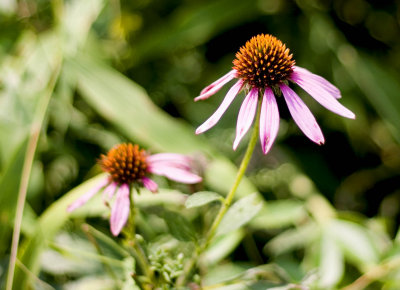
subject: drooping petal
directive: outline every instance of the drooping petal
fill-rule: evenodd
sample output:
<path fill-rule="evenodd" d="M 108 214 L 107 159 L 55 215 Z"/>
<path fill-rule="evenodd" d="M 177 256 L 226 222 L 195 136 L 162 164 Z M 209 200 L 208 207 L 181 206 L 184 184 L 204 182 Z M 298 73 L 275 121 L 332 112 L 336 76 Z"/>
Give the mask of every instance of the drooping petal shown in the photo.
<path fill-rule="evenodd" d="M 324 139 L 323 134 L 312 113 L 296 93 L 285 84 L 281 84 L 280 87 L 291 114 L 294 120 L 299 127 L 308 138 L 314 142 L 318 144 L 324 144 Z"/>
<path fill-rule="evenodd" d="M 205 121 L 202 125 L 197 128 L 196 133 L 196 134 L 200 134 L 206 131 L 215 125 L 220 119 L 234 99 L 241 89 L 243 85 L 243 80 L 240 80 L 234 84 L 228 92 L 223 101 L 219 107 L 214 113 L 214 114 Z"/>
<path fill-rule="evenodd" d="M 130 200 L 129 196 L 130 192 L 128 184 L 122 184 L 120 188 L 119 188 L 117 192 L 117 196 L 116 200 L 111 209 L 110 224 L 111 231 L 114 236 L 117 236 L 121 231 L 128 219 L 130 208 Z"/>
<path fill-rule="evenodd" d="M 304 68 L 296 66 L 293 66 L 293 72 L 290 78 L 296 82 L 293 78 L 293 77 L 300 76 L 298 75 L 305 77 L 309 83 L 314 84 L 320 87 L 325 90 L 335 98 L 337 99 L 341 98 L 341 94 L 339 89 L 331 83 L 324 78 L 320 76 L 315 74 Z"/>
<path fill-rule="evenodd" d="M 190 158 L 187 156 L 182 154 L 172 153 L 158 153 L 160 154 L 155 154 L 147 157 L 147 161 L 150 165 L 165 164 L 172 164 L 177 167 L 181 167 L 183 168 L 190 169 Z"/>
<path fill-rule="evenodd" d="M 147 177 L 143 177 L 142 180 L 144 187 L 145 187 L 150 191 L 153 193 L 157 193 L 158 191 L 158 186 L 156 182 L 155 182 L 151 179 Z"/>
<path fill-rule="evenodd" d="M 198 183 L 202 181 L 201 177 L 187 170 L 173 166 L 163 164 L 158 164 L 155 166 L 153 166 L 149 168 L 149 172 L 159 175 L 164 176 L 172 180 L 183 183 L 189 184 L 193 184 Z"/>
<path fill-rule="evenodd" d="M 266 88 L 263 98 L 260 116 L 260 139 L 263 153 L 267 154 L 271 148 L 276 138 L 279 128 L 279 112 L 277 103 L 274 94 L 270 88 Z"/>
<path fill-rule="evenodd" d="M 110 200 L 113 196 L 118 185 L 114 182 L 111 182 L 103 191 L 103 199 L 106 200 L 106 199 Z"/>
<path fill-rule="evenodd" d="M 291 79 L 295 82 L 309 94 L 318 102 L 323 106 L 329 110 L 341 116 L 349 118 L 354 119 L 355 117 L 354 113 L 349 110 L 341 104 L 338 101 L 333 94 L 329 91 L 325 89 L 325 84 L 329 82 L 319 76 L 320 80 L 314 80 L 315 77 L 310 75 L 310 72 L 304 73 L 302 69 L 301 71 L 296 71 L 291 75 Z"/>
<path fill-rule="evenodd" d="M 256 111 L 258 99 L 258 88 L 252 88 L 246 97 L 241 106 L 238 117 L 236 131 L 236 137 L 233 145 L 233 149 L 236 150 L 236 149 L 244 135 L 245 135 L 253 122 Z"/>
<path fill-rule="evenodd" d="M 189 158 L 185 155 L 176 153 L 157 153 L 159 154 L 154 154 L 150 156 L 147 157 L 147 160 L 151 162 L 164 161 L 182 162 L 183 163 L 188 162 Z"/>
<path fill-rule="evenodd" d="M 104 177 L 106 178 L 100 179 L 102 180 L 86 193 L 83 195 L 70 205 L 68 206 L 67 211 L 70 212 L 71 212 L 85 204 L 88 200 L 92 198 L 96 193 L 100 191 L 100 189 L 106 186 L 109 182 L 109 181 L 108 177 Z"/>
<path fill-rule="evenodd" d="M 232 70 L 226 74 L 225 75 L 202 90 L 199 96 L 194 99 L 195 101 L 204 100 L 215 94 L 217 92 L 227 83 L 232 80 L 236 75 L 236 70 Z"/>

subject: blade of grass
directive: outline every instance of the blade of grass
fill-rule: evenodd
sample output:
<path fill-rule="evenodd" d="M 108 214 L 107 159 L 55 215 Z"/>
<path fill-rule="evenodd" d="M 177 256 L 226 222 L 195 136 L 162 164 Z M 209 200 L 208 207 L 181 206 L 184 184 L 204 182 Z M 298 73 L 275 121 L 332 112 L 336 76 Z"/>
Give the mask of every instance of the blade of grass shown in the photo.
<path fill-rule="evenodd" d="M 23 214 L 28 186 L 30 175 L 40 133 L 50 100 L 61 69 L 61 59 L 60 57 L 54 68 L 53 74 L 50 79 L 47 87 L 38 106 L 36 114 L 31 127 L 30 136 L 27 147 L 22 172 L 21 180 L 18 193 L 18 198 L 14 224 L 11 249 L 10 259 L 7 277 L 6 290 L 12 290 L 13 286 L 13 281 L 17 255 L 18 248 Z"/>

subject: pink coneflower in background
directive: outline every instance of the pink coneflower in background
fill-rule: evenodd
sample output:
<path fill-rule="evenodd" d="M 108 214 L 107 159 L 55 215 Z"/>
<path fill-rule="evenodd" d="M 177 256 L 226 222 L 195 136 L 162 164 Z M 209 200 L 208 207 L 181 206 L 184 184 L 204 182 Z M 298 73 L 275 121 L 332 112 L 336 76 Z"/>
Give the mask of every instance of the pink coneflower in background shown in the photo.
<path fill-rule="evenodd" d="M 161 175 L 178 182 L 189 184 L 201 182 L 202 178 L 191 172 L 190 158 L 184 155 L 171 153 L 164 153 L 149 155 L 142 149 L 140 150 L 138 145 L 124 144 L 115 145 L 106 155 L 101 155 L 99 163 L 103 171 L 107 172 L 108 176 L 103 179 L 93 188 L 70 205 L 67 210 L 70 212 L 83 205 L 98 192 L 104 188 L 103 195 L 109 199 L 116 193 L 116 199 L 111 208 L 110 224 L 111 232 L 116 237 L 121 231 L 128 219 L 130 208 L 130 197 L 132 185 L 143 186 L 154 193 L 158 191 L 158 185 L 148 176 L 151 174 Z"/>
<path fill-rule="evenodd" d="M 341 97 L 340 91 L 333 85 L 323 78 L 295 65 L 292 55 L 283 43 L 274 36 L 261 34 L 252 38 L 236 53 L 236 58 L 233 62 L 234 66 L 232 70 L 222 77 L 201 91 L 200 96 L 196 97 L 195 101 L 206 99 L 218 92 L 223 86 L 234 78 L 239 79 L 229 90 L 220 106 L 212 116 L 196 129 L 196 135 L 205 132 L 217 123 L 239 92 L 244 89 L 248 92 L 241 106 L 237 121 L 236 136 L 233 146 L 235 151 L 243 137 L 249 129 L 256 113 L 259 96 L 262 96 L 260 116 L 260 140 L 264 155 L 268 153 L 277 135 L 279 127 L 279 112 L 274 92 L 281 91 L 291 114 L 295 122 L 307 137 L 317 144 L 323 144 L 325 140 L 321 130 L 310 110 L 300 98 L 289 86 L 289 82 L 296 83 L 324 107 L 341 116 L 354 119 L 356 115 L 339 103 L 337 99 Z"/>

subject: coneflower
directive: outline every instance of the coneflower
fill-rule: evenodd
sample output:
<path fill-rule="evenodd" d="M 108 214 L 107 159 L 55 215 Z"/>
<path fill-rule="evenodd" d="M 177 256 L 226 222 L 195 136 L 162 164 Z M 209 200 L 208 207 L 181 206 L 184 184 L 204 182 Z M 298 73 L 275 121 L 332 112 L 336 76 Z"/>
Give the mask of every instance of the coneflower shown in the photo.
<path fill-rule="evenodd" d="M 274 92 L 281 91 L 291 114 L 295 122 L 307 137 L 317 144 L 323 144 L 325 140 L 321 130 L 312 113 L 300 98 L 289 86 L 290 82 L 296 83 L 324 107 L 333 112 L 344 117 L 354 119 L 356 115 L 339 103 L 337 99 L 341 97 L 340 91 L 333 85 L 323 78 L 295 65 L 292 55 L 283 43 L 275 37 L 270 35 L 261 34 L 252 38 L 237 52 L 232 70 L 222 77 L 201 91 L 200 96 L 196 97 L 195 101 L 206 99 L 218 92 L 224 85 L 235 78 L 239 79 L 230 89 L 216 112 L 200 126 L 196 129 L 196 135 L 205 132 L 217 123 L 239 92 L 243 89 L 248 92 L 241 106 L 237 120 L 236 135 L 233 146 L 234 151 L 253 122 L 259 98 L 261 97 L 260 126 L 260 139 L 263 153 L 267 154 L 271 148 L 277 135 L 279 127 L 279 112 Z"/>
<path fill-rule="evenodd" d="M 117 236 L 121 231 L 128 219 L 130 208 L 130 197 L 132 186 L 143 186 L 154 193 L 158 191 L 158 186 L 149 176 L 153 174 L 164 176 L 172 180 L 183 183 L 192 184 L 200 182 L 202 178 L 191 172 L 191 162 L 190 158 L 184 155 L 172 153 L 164 153 L 149 155 L 137 145 L 123 143 L 115 146 L 106 155 L 102 155 L 98 162 L 103 171 L 107 172 L 108 176 L 103 179 L 93 188 L 70 205 L 67 210 L 70 212 L 83 205 L 98 192 L 103 189 L 103 195 L 109 199 L 111 199 L 115 193 L 117 198 L 111 208 L 110 225 L 111 231 L 113 235 Z"/>

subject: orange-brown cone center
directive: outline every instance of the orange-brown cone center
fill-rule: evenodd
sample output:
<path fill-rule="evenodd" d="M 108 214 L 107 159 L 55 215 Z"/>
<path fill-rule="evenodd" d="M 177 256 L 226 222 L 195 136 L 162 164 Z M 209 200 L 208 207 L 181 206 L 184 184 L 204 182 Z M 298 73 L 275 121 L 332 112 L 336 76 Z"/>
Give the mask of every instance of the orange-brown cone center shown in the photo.
<path fill-rule="evenodd" d="M 146 152 L 142 149 L 140 150 L 138 145 L 127 144 L 123 143 L 118 145 L 114 147 L 105 155 L 102 154 L 100 158 L 99 163 L 102 169 L 106 172 L 110 174 L 110 178 L 115 182 L 119 184 L 130 184 L 138 181 L 145 176 L 147 171 L 148 165 L 146 161 Z"/>
<path fill-rule="evenodd" d="M 234 66 L 233 68 L 238 72 L 238 77 L 243 79 L 253 87 L 263 88 L 275 86 L 288 79 L 293 70 L 292 68 L 295 63 L 289 50 L 283 43 L 274 36 L 261 34 L 250 39 L 236 54 L 236 58 L 233 62 Z"/>

